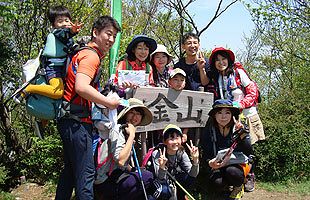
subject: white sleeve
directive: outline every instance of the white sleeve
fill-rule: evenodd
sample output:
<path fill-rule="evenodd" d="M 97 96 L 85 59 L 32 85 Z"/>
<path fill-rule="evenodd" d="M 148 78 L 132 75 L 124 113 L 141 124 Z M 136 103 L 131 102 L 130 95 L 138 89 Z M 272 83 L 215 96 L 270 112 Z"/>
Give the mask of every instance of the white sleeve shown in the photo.
<path fill-rule="evenodd" d="M 240 69 L 237 69 L 240 76 L 240 80 L 242 85 L 245 87 L 247 87 L 249 85 L 251 81 L 247 74 L 246 74 L 244 70 Z"/>
<path fill-rule="evenodd" d="M 118 160 L 119 159 L 119 155 L 121 151 L 124 147 L 126 142 L 125 138 L 122 132 L 122 131 L 119 130 L 119 126 L 116 126 L 113 130 L 112 128 L 109 134 L 109 138 L 111 139 L 113 155 L 114 160 Z"/>

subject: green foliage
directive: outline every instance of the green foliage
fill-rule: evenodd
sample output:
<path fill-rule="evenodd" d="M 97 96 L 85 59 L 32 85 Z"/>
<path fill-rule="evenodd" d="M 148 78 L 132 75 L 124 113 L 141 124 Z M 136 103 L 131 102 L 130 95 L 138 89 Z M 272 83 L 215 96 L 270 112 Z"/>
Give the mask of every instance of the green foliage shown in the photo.
<path fill-rule="evenodd" d="M 310 108 L 308 104 L 304 104 L 307 102 L 298 100 L 301 97 L 296 96 L 293 92 L 287 92 L 267 105 L 263 105 L 261 112 L 261 117 L 263 118 L 263 122 L 267 139 L 266 141 L 256 146 L 256 152 L 259 158 L 259 163 L 257 168 L 258 173 L 257 174 L 259 178 L 265 181 L 281 181 L 295 178 L 293 179 L 300 180 L 309 179 L 310 165 L 309 148 L 310 150 L 309 126 L 308 128 Z M 305 98 L 310 98 L 309 95 L 304 97 Z"/>
<path fill-rule="evenodd" d="M 15 200 L 16 198 L 12 195 L 9 193 L 0 191 L 0 199 L 3 200 Z"/>
<path fill-rule="evenodd" d="M 0 185 L 4 184 L 8 177 L 8 176 L 7 173 L 8 175 L 8 170 L 6 170 L 4 166 L 0 166 Z"/>
<path fill-rule="evenodd" d="M 259 0 L 254 8 L 250 9 L 254 22 L 257 24 L 257 29 L 254 33 L 252 39 L 248 41 L 249 56 L 247 59 L 247 65 L 254 74 L 255 79 L 259 84 L 262 89 L 265 102 L 260 105 L 259 109 L 267 138 L 265 142 L 259 143 L 255 146 L 256 154 L 259 159 L 256 176 L 263 181 L 286 181 L 290 180 L 299 181 L 309 180 L 310 165 L 309 148 L 310 150 L 309 126 L 310 106 L 309 102 L 310 96 L 309 66 L 310 62 L 310 54 L 307 47 L 310 45 L 309 34 L 309 14 L 309 6 L 302 1 L 288 0 L 283 1 Z"/>
<path fill-rule="evenodd" d="M 33 142 L 31 147 L 21 161 L 23 169 L 21 169 L 28 179 L 32 179 L 36 182 L 43 183 L 49 180 L 57 180 L 61 169 L 62 169 L 62 146 L 61 141 L 59 137 L 55 137 L 55 135 L 48 136 L 43 140 L 41 140 L 37 137 L 33 137 Z"/>

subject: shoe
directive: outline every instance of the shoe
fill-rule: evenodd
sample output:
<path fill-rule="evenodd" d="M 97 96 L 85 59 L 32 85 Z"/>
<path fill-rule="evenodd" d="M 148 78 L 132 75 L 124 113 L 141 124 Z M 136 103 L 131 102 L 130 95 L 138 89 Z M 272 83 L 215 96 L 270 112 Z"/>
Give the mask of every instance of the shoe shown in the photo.
<path fill-rule="evenodd" d="M 239 186 L 241 187 L 234 187 L 233 190 L 229 196 L 230 197 L 226 200 L 240 200 L 244 194 L 244 185 Z"/>
<path fill-rule="evenodd" d="M 12 97 L 16 95 L 21 93 L 25 93 L 25 89 L 29 84 L 29 82 L 25 82 L 25 84 L 24 82 L 20 88 L 19 88 L 11 95 Z"/>
<path fill-rule="evenodd" d="M 28 94 L 25 90 L 25 88 L 30 84 L 27 82 L 25 83 L 12 94 L 11 97 L 15 103 L 20 104 L 23 100 L 24 99 L 28 96 Z"/>
<path fill-rule="evenodd" d="M 13 101 L 18 104 L 20 104 L 23 100 L 24 99 L 22 95 L 20 94 L 22 93 L 18 93 L 14 96 L 13 97 Z"/>
<path fill-rule="evenodd" d="M 246 183 L 244 184 L 245 190 L 246 192 L 250 192 L 254 191 L 255 187 L 255 177 L 254 173 L 249 173 L 246 178 Z"/>

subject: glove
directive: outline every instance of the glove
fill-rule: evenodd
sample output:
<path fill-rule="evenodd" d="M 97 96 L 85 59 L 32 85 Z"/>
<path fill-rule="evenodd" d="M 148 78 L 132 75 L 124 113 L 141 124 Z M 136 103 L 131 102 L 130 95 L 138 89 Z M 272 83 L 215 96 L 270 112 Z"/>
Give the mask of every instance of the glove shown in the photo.
<path fill-rule="evenodd" d="M 239 102 L 235 101 L 233 101 L 233 107 L 240 108 L 238 109 L 242 108 Z"/>

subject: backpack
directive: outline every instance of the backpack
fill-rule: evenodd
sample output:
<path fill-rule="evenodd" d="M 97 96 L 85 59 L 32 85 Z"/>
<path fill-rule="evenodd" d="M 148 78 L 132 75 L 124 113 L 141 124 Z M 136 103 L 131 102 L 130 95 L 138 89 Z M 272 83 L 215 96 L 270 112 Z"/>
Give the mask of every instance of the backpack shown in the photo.
<path fill-rule="evenodd" d="M 151 169 L 154 164 L 153 162 L 152 155 L 154 151 L 155 150 L 162 149 L 164 145 L 163 143 L 159 143 L 157 146 L 150 148 L 146 154 L 143 158 L 141 167 L 153 172 L 155 170 L 151 170 Z"/>
<path fill-rule="evenodd" d="M 55 119 L 59 117 L 61 108 L 63 103 L 62 99 L 53 99 L 42 95 L 36 94 L 30 94 L 26 100 L 26 109 L 29 115 L 33 116 L 40 119 L 51 120 Z M 90 47 L 82 45 L 81 46 L 77 45 L 72 51 L 68 52 L 66 57 L 62 59 L 62 63 L 66 62 L 65 63 L 64 73 L 63 77 L 65 77 L 67 73 L 67 69 L 72 59 L 72 57 L 80 51 L 85 49 L 89 49 L 94 51 L 97 53 L 95 50 Z M 42 61 L 40 68 L 41 73 L 37 73 L 35 77 L 29 81 L 29 83 L 36 84 L 48 84 L 45 77 L 44 68 L 44 61 Z M 77 105 L 69 109 L 82 110 L 80 116 L 81 117 L 87 117 L 90 113 L 84 108 L 80 108 L 82 107 Z M 97 81 L 99 81 L 100 72 L 96 76 Z M 41 60 L 45 60 L 44 55 L 44 50 L 43 52 L 43 57 Z M 74 96 L 72 101 L 78 96 Z M 64 115 L 65 113 L 61 114 Z M 64 83 L 65 85 L 65 80 Z M 76 111 L 79 112 L 81 111 Z"/>
<path fill-rule="evenodd" d="M 262 99 L 261 97 L 259 88 L 256 82 L 250 78 L 250 77 L 247 72 L 244 68 L 241 63 L 237 62 L 233 64 L 235 65 L 234 66 L 235 76 L 240 80 L 240 76 L 240 74 L 239 74 L 237 69 L 239 69 L 243 70 L 254 84 L 254 85 L 256 88 L 257 93 L 256 94 L 256 98 L 255 102 L 257 103 L 261 103 Z M 239 80 L 239 83 L 237 82 L 238 87 L 242 87 L 240 86 L 240 82 Z M 243 90 L 244 92 L 244 88 L 240 88 Z"/>
<path fill-rule="evenodd" d="M 173 180 L 170 177 L 164 180 L 160 180 L 157 178 L 155 178 L 150 187 L 150 192 L 155 199 L 160 200 L 169 200 L 173 199 L 173 200 L 177 198 L 176 193 L 177 190 Z M 153 153 L 155 149 L 156 150 L 163 149 L 164 145 L 165 144 L 159 143 L 157 146 L 150 148 L 145 156 L 144 156 L 141 167 L 143 167 L 154 174 L 155 172 L 154 165 L 158 165 L 158 163 L 154 163 Z M 177 161 L 175 164 L 177 166 L 182 159 L 183 151 L 179 153 L 177 153 Z M 176 174 L 172 172 L 173 177 Z M 169 169 L 167 170 L 171 172 Z"/>
<path fill-rule="evenodd" d="M 143 167 L 149 171 L 153 172 L 153 173 L 155 172 L 154 167 L 154 165 L 158 165 L 158 163 L 155 163 L 153 155 L 154 150 L 157 150 L 162 149 L 163 151 L 164 145 L 163 143 L 159 143 L 157 146 L 150 148 L 146 154 L 143 158 L 141 167 Z M 180 172 L 181 171 L 185 171 L 180 164 L 180 163 L 182 160 L 183 153 L 184 151 L 182 149 L 181 151 L 177 151 L 177 159 L 173 166 L 168 166 L 168 171 L 173 175 Z"/>
<path fill-rule="evenodd" d="M 95 183 L 95 184 L 99 184 L 105 181 L 111 174 L 113 170 L 115 163 L 113 157 L 111 143 L 111 139 L 108 138 L 106 139 L 101 138 L 98 134 L 94 137 L 93 143 L 94 161 L 96 170 Z"/>

